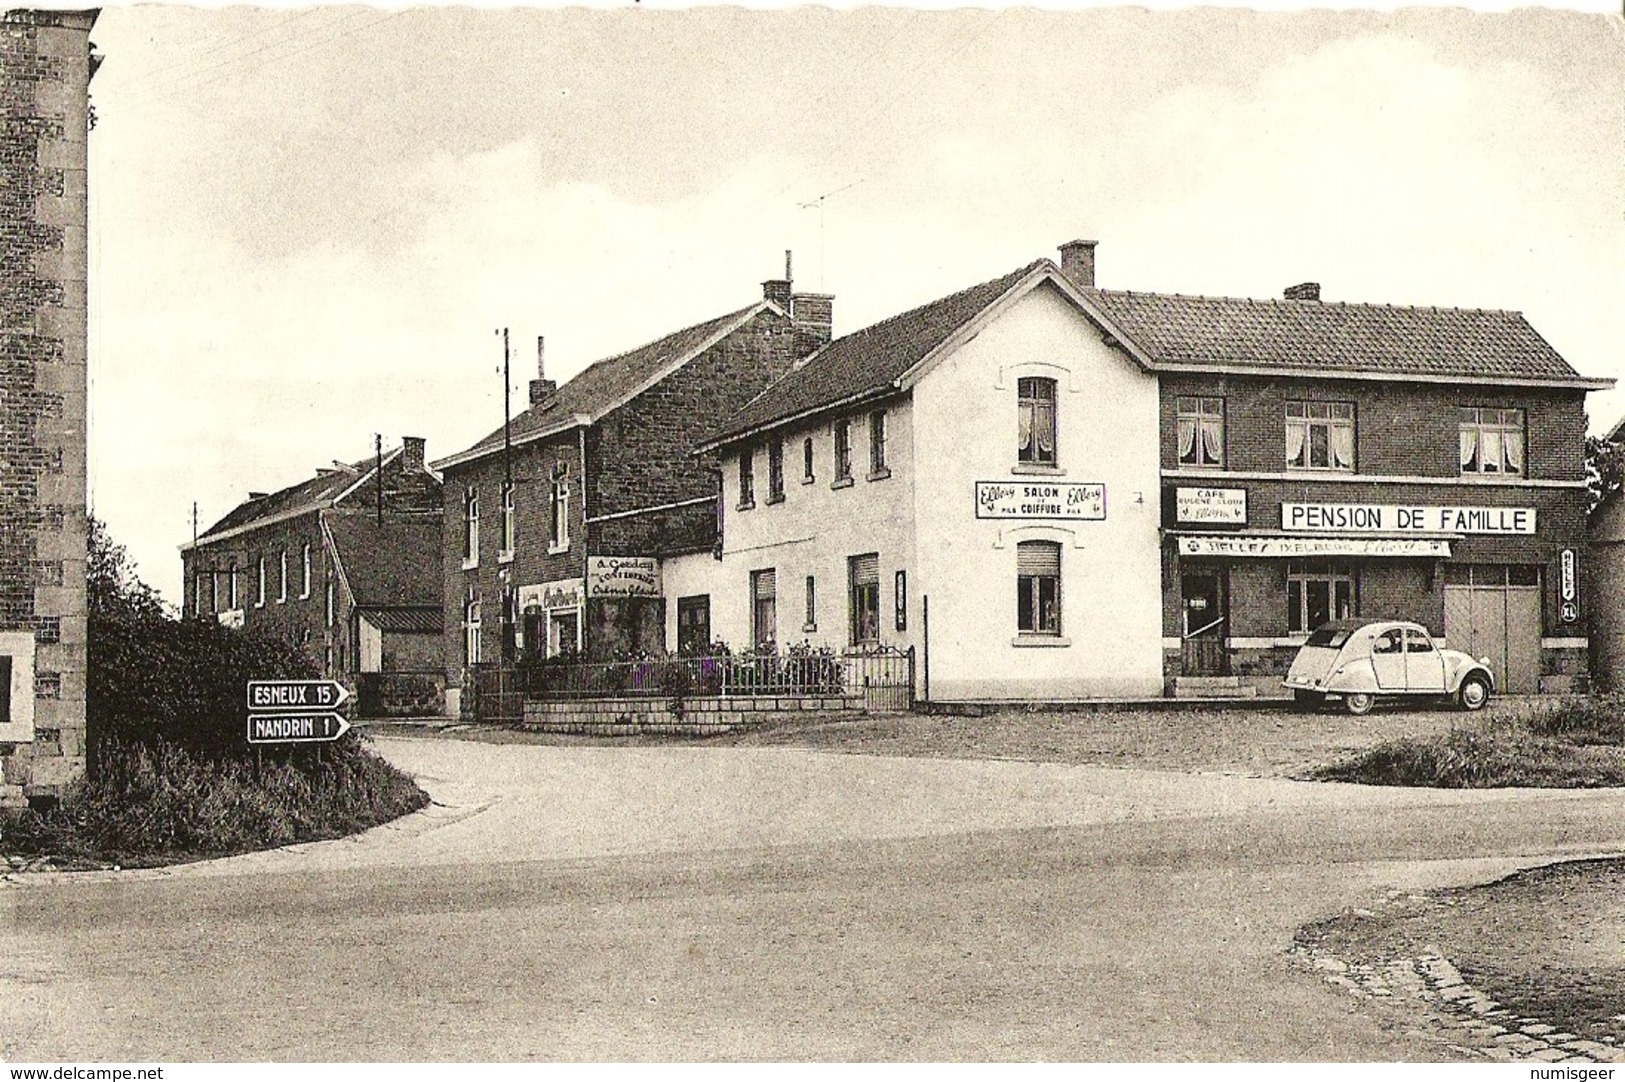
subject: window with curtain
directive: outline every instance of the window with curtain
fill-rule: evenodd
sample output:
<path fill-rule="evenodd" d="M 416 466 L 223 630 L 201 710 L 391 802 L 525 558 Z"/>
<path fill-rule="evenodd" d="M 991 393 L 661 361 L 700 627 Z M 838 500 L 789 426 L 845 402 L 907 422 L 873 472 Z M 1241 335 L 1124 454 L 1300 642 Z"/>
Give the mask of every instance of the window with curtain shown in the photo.
<path fill-rule="evenodd" d="M 870 451 L 870 477 L 874 479 L 887 473 L 886 446 L 886 414 L 884 410 L 878 410 L 871 413 L 869 417 Z"/>
<path fill-rule="evenodd" d="M 1287 467 L 1299 469 L 1353 471 L 1355 462 L 1355 416 L 1353 403 L 1325 402 L 1287 402 L 1285 409 L 1285 453 Z"/>
<path fill-rule="evenodd" d="M 879 565 L 877 552 L 849 557 L 850 634 L 853 645 L 877 642 L 879 637 Z"/>
<path fill-rule="evenodd" d="M 768 458 L 769 502 L 777 502 L 785 499 L 784 474 L 784 450 L 782 438 L 774 437 L 770 442 L 768 448 Z"/>
<path fill-rule="evenodd" d="M 1460 467 L 1463 475 L 1524 476 L 1525 440 L 1524 410 L 1520 409 L 1466 407 L 1459 410 Z"/>
<path fill-rule="evenodd" d="M 1061 547 L 1059 543 L 1046 541 L 1024 541 L 1017 544 L 1017 624 L 1019 633 L 1060 635 L 1060 570 Z"/>
<path fill-rule="evenodd" d="M 1224 399 L 1211 397 L 1178 396 L 1177 403 L 1178 460 L 1180 465 L 1202 468 L 1222 468 L 1225 462 Z"/>
<path fill-rule="evenodd" d="M 1057 463 L 1056 380 L 1042 377 L 1022 377 L 1018 381 L 1018 462 L 1023 464 L 1053 466 Z"/>
<path fill-rule="evenodd" d="M 478 559 L 479 543 L 479 520 L 480 514 L 478 492 L 475 486 L 470 485 L 465 488 L 464 503 L 463 563 L 468 564 L 476 563 Z"/>
<path fill-rule="evenodd" d="M 806 437 L 803 442 L 803 483 L 809 483 L 815 481 L 814 460 L 814 443 L 812 437 Z"/>
<path fill-rule="evenodd" d="M 848 482 L 852 479 L 851 464 L 851 441 L 849 420 L 843 419 L 834 422 L 834 451 L 835 483 Z"/>

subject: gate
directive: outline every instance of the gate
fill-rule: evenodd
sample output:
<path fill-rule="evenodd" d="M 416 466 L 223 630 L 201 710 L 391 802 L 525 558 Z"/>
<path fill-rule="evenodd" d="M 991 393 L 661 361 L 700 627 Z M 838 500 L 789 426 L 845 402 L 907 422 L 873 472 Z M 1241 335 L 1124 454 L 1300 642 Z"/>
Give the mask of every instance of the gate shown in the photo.
<path fill-rule="evenodd" d="M 499 662 L 475 664 L 471 669 L 469 682 L 472 694 L 469 704 L 469 711 L 473 719 L 482 723 L 517 724 L 523 720 L 524 691 L 521 674 L 510 664 Z"/>
<path fill-rule="evenodd" d="M 861 690 L 866 711 L 904 711 L 914 708 L 915 666 L 915 648 L 878 647 L 870 649 L 854 649 L 840 656 L 844 672 L 843 683 L 849 695 Z"/>
<path fill-rule="evenodd" d="M 1541 594 L 1539 568 L 1492 565 L 1449 567 L 1444 592 L 1444 631 L 1449 647 L 1479 658 L 1487 657 L 1499 692 L 1518 694 L 1538 692 L 1540 667 Z"/>

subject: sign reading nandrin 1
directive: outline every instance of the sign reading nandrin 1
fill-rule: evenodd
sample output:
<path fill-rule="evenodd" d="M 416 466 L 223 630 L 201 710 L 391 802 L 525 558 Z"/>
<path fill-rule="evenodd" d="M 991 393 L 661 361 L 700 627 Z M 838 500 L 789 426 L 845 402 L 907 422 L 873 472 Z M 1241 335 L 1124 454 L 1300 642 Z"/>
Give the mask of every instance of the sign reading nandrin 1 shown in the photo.
<path fill-rule="evenodd" d="M 976 517 L 980 519 L 1049 519 L 1102 520 L 1106 519 L 1105 486 L 1098 483 L 1052 482 L 977 482 L 975 486 Z"/>
<path fill-rule="evenodd" d="M 656 597 L 662 596 L 658 561 L 652 557 L 620 556 L 592 556 L 588 558 L 587 577 L 587 596 L 591 598 Z"/>
<path fill-rule="evenodd" d="M 1534 534 L 1536 530 L 1536 508 L 1470 506 L 1282 503 L 1281 522 L 1283 530 L 1298 532 L 1353 532 L 1495 534 Z"/>
<path fill-rule="evenodd" d="M 250 744 L 323 742 L 336 740 L 351 728 L 349 722 L 339 714 L 330 712 L 249 715 L 247 740 Z"/>

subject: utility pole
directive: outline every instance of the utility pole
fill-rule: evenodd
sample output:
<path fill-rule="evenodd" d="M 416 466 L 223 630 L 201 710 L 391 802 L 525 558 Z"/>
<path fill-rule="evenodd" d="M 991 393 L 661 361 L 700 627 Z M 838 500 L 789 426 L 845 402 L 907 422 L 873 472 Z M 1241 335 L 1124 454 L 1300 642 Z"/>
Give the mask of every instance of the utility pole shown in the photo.
<path fill-rule="evenodd" d="M 191 517 L 192 529 L 192 544 L 195 551 L 198 538 L 198 503 L 193 500 Z"/>
<path fill-rule="evenodd" d="M 381 447 L 382 443 L 381 433 L 375 433 L 375 480 L 377 525 L 381 529 L 383 522 L 383 510 L 384 506 Z"/>
<path fill-rule="evenodd" d="M 512 485 L 511 462 L 511 389 L 510 366 L 509 328 L 504 328 L 500 331 L 503 341 L 503 371 L 504 393 L 503 397 L 504 411 L 504 483 L 510 490 Z"/>

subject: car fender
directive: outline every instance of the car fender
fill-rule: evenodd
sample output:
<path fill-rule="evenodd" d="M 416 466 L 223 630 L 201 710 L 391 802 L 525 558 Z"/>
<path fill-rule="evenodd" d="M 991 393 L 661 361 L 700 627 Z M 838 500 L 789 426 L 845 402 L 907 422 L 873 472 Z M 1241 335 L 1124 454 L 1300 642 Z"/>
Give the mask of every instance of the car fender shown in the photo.
<path fill-rule="evenodd" d="M 1369 657 L 1347 660 L 1340 660 L 1333 668 L 1325 683 L 1325 690 L 1332 692 L 1361 692 L 1376 693 L 1377 687 L 1374 668 Z"/>
<path fill-rule="evenodd" d="M 1485 663 L 1462 652 L 1454 651 L 1445 651 L 1449 676 L 1447 686 L 1450 694 L 1456 694 L 1465 680 L 1473 674 L 1480 674 L 1488 681 L 1491 691 L 1495 690 L 1496 682 L 1493 674 Z"/>
<path fill-rule="evenodd" d="M 1476 662 L 1463 668 L 1450 686 L 1450 693 L 1455 694 L 1459 692 L 1461 687 L 1470 676 L 1481 675 L 1487 682 L 1492 692 L 1496 689 L 1493 673 L 1486 667 Z"/>

